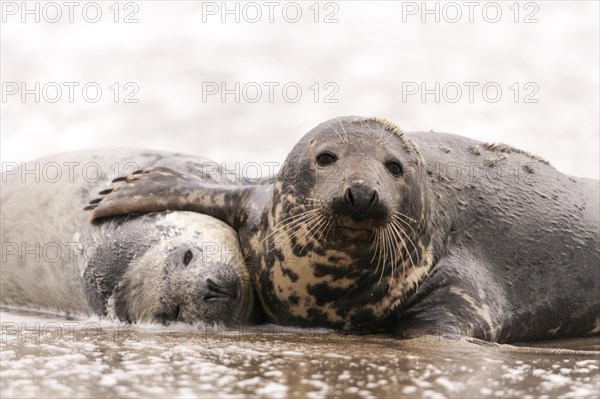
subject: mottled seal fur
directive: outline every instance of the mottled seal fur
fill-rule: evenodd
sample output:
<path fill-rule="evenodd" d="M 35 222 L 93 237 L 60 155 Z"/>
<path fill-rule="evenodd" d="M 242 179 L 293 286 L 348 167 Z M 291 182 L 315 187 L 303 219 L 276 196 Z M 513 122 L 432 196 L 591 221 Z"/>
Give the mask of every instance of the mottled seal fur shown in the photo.
<path fill-rule="evenodd" d="M 600 334 L 600 298 L 599 181 L 566 176 L 538 157 L 504 144 L 486 144 L 456 135 L 428 132 L 406 134 L 392 122 L 378 118 L 344 117 L 324 122 L 305 135 L 291 151 L 273 184 L 246 187 L 204 185 L 198 177 L 155 167 L 130 177 L 93 205 L 92 219 L 130 212 L 172 209 L 203 212 L 219 218 L 238 230 L 256 289 L 268 317 L 278 323 L 339 328 L 348 331 L 393 331 L 400 336 L 411 337 L 427 334 L 467 335 L 490 341 L 515 342 Z"/>
<path fill-rule="evenodd" d="M 232 228 L 212 217 L 190 212 L 166 212 L 110 218 L 96 225 L 87 223 L 88 214 L 82 208 L 92 194 L 108 187 L 108 183 L 117 175 L 156 165 L 168 166 L 174 169 L 202 176 L 205 159 L 183 155 L 152 151 L 124 149 L 103 149 L 62 154 L 29 162 L 2 175 L 2 253 L 0 302 L 5 305 L 43 308 L 61 312 L 106 315 L 129 322 L 163 322 L 180 321 L 194 324 L 198 322 L 237 325 L 252 322 L 255 312 L 253 288 L 241 253 L 236 232 Z M 205 181 L 212 181 L 220 176 L 211 163 L 212 174 Z"/>

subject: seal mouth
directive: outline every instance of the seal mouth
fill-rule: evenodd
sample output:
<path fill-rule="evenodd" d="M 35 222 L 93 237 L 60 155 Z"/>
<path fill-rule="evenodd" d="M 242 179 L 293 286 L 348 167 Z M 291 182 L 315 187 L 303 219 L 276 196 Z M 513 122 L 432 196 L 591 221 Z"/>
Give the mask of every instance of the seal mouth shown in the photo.
<path fill-rule="evenodd" d="M 166 326 L 170 325 L 173 322 L 188 322 L 183 316 L 183 306 L 179 303 L 173 307 L 169 310 L 156 315 L 155 320 Z"/>
<path fill-rule="evenodd" d="M 336 248 L 343 249 L 341 248 L 356 247 L 368 247 L 372 245 L 373 233 L 371 226 L 360 226 L 353 225 L 339 224 L 334 226 L 328 238 L 329 244 Z"/>
<path fill-rule="evenodd" d="M 335 221 L 335 228 L 354 230 L 361 231 L 367 231 L 373 233 L 377 228 L 385 226 L 389 223 L 389 217 L 375 217 L 375 216 L 360 220 L 357 220 L 350 216 L 345 215 L 335 212 L 330 213 L 333 217 Z"/>
<path fill-rule="evenodd" d="M 357 236 L 370 235 L 374 234 L 372 229 L 353 226 L 351 226 L 339 225 L 334 228 L 335 233 L 350 236 Z"/>

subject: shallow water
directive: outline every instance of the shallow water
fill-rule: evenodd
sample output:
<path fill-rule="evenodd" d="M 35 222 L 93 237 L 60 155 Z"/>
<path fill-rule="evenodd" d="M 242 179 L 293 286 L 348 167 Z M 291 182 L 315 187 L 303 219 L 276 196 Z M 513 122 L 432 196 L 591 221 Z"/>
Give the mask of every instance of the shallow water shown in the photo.
<path fill-rule="evenodd" d="M 576 339 L 515 346 L 442 339 L 434 337 L 403 341 L 381 335 L 344 335 L 326 330 L 285 329 L 274 326 L 227 331 L 206 327 L 200 329 L 182 325 L 165 327 L 154 325 L 133 326 L 96 319 L 70 319 L 33 312 L 1 309 L 0 315 L 2 323 L 0 397 L 166 397 L 320 397 L 559 397 L 598 397 L 600 390 L 600 338 Z"/>

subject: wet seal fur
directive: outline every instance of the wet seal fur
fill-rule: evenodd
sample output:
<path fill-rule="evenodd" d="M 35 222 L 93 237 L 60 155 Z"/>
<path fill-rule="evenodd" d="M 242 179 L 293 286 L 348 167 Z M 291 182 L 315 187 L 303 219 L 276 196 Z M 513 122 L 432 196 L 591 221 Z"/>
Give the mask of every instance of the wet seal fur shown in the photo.
<path fill-rule="evenodd" d="M 132 212 L 172 209 L 203 212 L 223 220 L 238 231 L 254 283 L 267 316 L 274 322 L 310 327 L 322 326 L 351 331 L 393 331 L 404 338 L 428 334 L 465 335 L 496 342 L 519 342 L 600 334 L 600 294 L 599 181 L 565 176 L 542 159 L 505 144 L 486 144 L 456 135 L 428 132 L 405 134 L 395 123 L 379 118 L 345 117 L 324 122 L 305 135 L 291 151 L 273 184 L 250 187 L 209 186 L 197 177 L 157 167 L 127 178 L 105 197 L 94 201 L 92 219 Z"/>
<path fill-rule="evenodd" d="M 33 307 L 66 313 L 98 314 L 129 322 L 161 322 L 167 324 L 174 321 L 196 324 L 200 322 L 234 326 L 252 322 L 256 312 L 253 290 L 241 252 L 236 232 L 232 228 L 212 217 L 190 212 L 166 212 L 110 218 L 95 225 L 88 224 L 88 215 L 82 208 L 92 194 L 106 188 L 115 175 L 157 165 L 165 166 L 188 173 L 203 174 L 202 166 L 206 160 L 198 157 L 152 151 L 124 149 L 103 149 L 62 154 L 26 163 L 19 169 L 2 175 L 2 253 L 0 302 L 4 305 Z M 218 172 L 211 166 L 212 173 L 205 181 L 220 181 Z"/>

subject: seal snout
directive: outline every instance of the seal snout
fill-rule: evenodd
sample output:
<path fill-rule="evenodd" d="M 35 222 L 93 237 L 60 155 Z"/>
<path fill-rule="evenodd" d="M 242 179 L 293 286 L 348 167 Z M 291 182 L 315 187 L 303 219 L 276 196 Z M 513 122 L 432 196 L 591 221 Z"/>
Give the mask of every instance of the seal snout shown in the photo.
<path fill-rule="evenodd" d="M 379 199 L 378 191 L 368 186 L 361 184 L 356 184 L 347 188 L 344 197 L 344 199 L 348 206 L 352 207 L 358 210 L 366 209 L 367 210 L 376 205 Z"/>
<path fill-rule="evenodd" d="M 367 184 L 354 182 L 346 188 L 342 196 L 334 199 L 332 204 L 332 208 L 335 212 L 349 217 L 355 221 L 360 222 L 370 218 L 384 218 L 386 215 L 386 208 L 380 199 L 379 191 Z"/>

